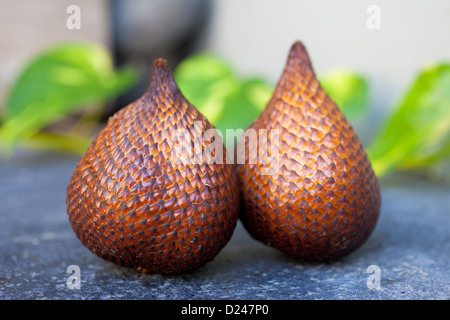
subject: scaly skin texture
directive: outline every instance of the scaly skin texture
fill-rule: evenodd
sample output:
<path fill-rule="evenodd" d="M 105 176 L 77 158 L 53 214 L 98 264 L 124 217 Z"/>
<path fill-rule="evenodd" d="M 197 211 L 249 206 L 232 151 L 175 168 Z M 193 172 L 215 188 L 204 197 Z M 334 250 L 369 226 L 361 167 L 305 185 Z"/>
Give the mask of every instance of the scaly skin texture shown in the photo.
<path fill-rule="evenodd" d="M 186 129 L 194 136 L 213 128 L 206 118 L 184 98 L 164 60 L 158 58 L 153 67 L 148 91 L 139 99 L 121 110 L 111 118 L 76 166 L 68 187 L 66 200 L 70 222 L 77 236 L 88 249 L 106 260 L 147 273 L 174 274 L 193 270 L 213 259 L 230 239 L 237 221 L 239 196 L 236 175 L 231 164 L 213 163 L 214 150 L 211 139 L 204 139 L 199 146 L 203 152 L 207 150 L 200 162 L 196 163 L 189 151 L 179 151 L 178 156 L 186 161 L 176 161 L 171 152 L 181 146 L 183 139 L 174 137 L 178 129 Z M 227 155 L 222 143 L 223 159 Z M 194 121 L 201 121 L 201 126 L 195 126 Z"/>
<path fill-rule="evenodd" d="M 301 42 L 296 42 L 291 49 L 286 66 L 272 97 L 262 113 L 247 129 L 279 129 L 279 162 L 277 167 L 274 160 L 270 165 L 264 165 L 257 161 L 249 162 L 249 154 L 255 151 L 260 140 L 261 136 L 254 142 L 242 137 L 240 143 L 246 147 L 245 163 L 237 166 L 241 191 L 242 207 L 240 217 L 245 227 L 254 238 L 283 252 L 299 260 L 312 261 L 323 261 L 337 259 L 353 251 L 364 243 L 374 229 L 379 215 L 380 203 L 380 195 L 379 184 L 366 154 L 354 131 L 339 108 L 322 88 L 316 78 L 306 50 Z M 271 146 L 276 143 L 277 139 L 267 134 L 267 145 Z M 269 158 L 273 156 L 269 146 L 268 150 Z M 267 170 L 266 174 L 261 174 L 262 169 Z"/>

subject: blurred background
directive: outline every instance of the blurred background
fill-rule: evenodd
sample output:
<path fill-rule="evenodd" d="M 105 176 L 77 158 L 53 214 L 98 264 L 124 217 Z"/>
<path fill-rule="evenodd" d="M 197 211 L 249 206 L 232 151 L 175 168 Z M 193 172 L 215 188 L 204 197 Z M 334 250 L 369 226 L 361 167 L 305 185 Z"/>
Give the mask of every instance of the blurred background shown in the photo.
<path fill-rule="evenodd" d="M 344 110 L 370 155 L 380 175 L 400 169 L 426 171 L 428 177 L 443 177 L 447 175 L 450 150 L 450 80 L 448 63 L 450 59 L 450 2 L 445 0 L 420 1 L 346 0 L 341 1 L 265 0 L 109 0 L 88 1 L 84 0 L 0 1 L 0 114 L 0 151 L 3 161 L 21 149 L 49 150 L 80 155 L 108 117 L 144 93 L 153 59 L 161 57 L 167 59 L 183 92 L 219 128 L 245 128 L 263 108 L 281 73 L 290 47 L 297 40 L 301 40 L 308 49 L 315 70 L 327 90 Z M 233 86 L 216 89 L 195 84 L 215 84 L 225 79 Z M 236 109 L 243 113 L 236 121 Z M 92 44 L 95 48 L 88 47 L 79 44 Z"/>

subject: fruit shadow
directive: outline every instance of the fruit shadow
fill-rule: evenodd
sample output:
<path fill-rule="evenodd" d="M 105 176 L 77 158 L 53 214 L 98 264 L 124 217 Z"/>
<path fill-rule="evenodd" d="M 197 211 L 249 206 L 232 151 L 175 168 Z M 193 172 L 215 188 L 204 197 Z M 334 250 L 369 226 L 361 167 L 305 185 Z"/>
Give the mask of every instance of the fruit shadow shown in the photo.
<path fill-rule="evenodd" d="M 239 221 L 230 241 L 214 259 L 203 266 L 191 271 L 179 274 L 171 275 L 143 274 L 137 271 L 116 265 L 105 261 L 104 266 L 106 273 L 112 274 L 122 278 L 139 278 L 150 286 L 154 285 L 155 281 L 185 281 L 190 282 L 194 280 L 202 280 L 216 278 L 243 278 L 282 270 L 309 269 L 350 265 L 362 261 L 370 261 L 373 256 L 377 256 L 382 248 L 380 241 L 383 235 L 374 235 L 367 240 L 362 246 L 350 254 L 336 261 L 318 262 L 310 262 L 300 261 L 285 254 L 252 238 Z"/>
<path fill-rule="evenodd" d="M 244 228 L 239 221 L 232 238 L 227 245 L 213 261 L 201 268 L 192 272 L 192 275 L 208 274 L 208 276 L 221 273 L 225 273 L 230 270 L 237 274 L 240 270 L 245 273 L 249 270 L 253 270 L 262 273 L 269 270 L 279 270 L 297 268 L 313 268 L 331 266 L 344 266 L 358 264 L 365 261 L 372 261 L 375 257 L 379 256 L 384 248 L 382 240 L 384 234 L 374 232 L 362 246 L 349 254 L 337 260 L 317 262 L 307 261 L 301 261 L 291 257 L 279 251 L 252 238 Z"/>

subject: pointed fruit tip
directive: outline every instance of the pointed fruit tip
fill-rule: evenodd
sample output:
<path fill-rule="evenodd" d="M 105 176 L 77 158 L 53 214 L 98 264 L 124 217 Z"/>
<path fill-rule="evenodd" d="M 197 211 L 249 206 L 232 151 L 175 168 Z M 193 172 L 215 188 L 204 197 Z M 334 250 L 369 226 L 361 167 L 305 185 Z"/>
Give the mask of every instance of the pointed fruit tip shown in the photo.
<path fill-rule="evenodd" d="M 162 73 L 166 73 L 171 74 L 171 72 L 168 66 L 167 65 L 167 60 L 160 58 L 159 58 L 155 60 L 151 69 L 151 73 L 152 79 L 154 75 Z"/>
<path fill-rule="evenodd" d="M 292 46 L 290 51 L 289 54 L 288 60 L 288 64 L 292 64 L 302 67 L 300 68 L 307 72 L 312 72 L 313 70 L 311 62 L 307 51 L 305 46 L 304 45 L 301 41 L 296 41 Z"/>
<path fill-rule="evenodd" d="M 154 61 L 151 71 L 148 90 L 147 93 L 149 93 L 158 88 L 167 87 L 171 90 L 178 91 L 178 87 L 175 82 L 171 69 L 167 66 L 167 60 L 159 58 Z"/>
<path fill-rule="evenodd" d="M 167 66 L 167 60 L 160 58 L 159 58 L 154 61 L 154 67 L 157 68 L 166 68 Z"/>
<path fill-rule="evenodd" d="M 298 41 L 295 41 L 291 48 L 291 53 L 298 53 L 296 54 L 302 53 L 306 53 L 306 49 L 304 45 L 301 41 L 297 40 Z"/>

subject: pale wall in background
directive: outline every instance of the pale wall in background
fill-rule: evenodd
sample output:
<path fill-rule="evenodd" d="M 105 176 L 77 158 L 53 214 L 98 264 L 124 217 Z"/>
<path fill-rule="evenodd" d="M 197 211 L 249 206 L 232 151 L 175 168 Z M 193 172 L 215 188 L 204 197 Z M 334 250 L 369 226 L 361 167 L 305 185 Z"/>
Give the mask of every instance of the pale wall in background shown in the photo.
<path fill-rule="evenodd" d="M 0 100 L 2 102 L 7 89 L 30 58 L 43 49 L 51 45 L 63 41 L 86 40 L 95 42 L 109 46 L 111 39 L 110 24 L 107 0 L 78 0 L 74 1 L 68 0 L 19 0 L 9 1 L 1 0 L 0 5 Z M 81 10 L 81 29 L 69 30 L 66 25 L 66 21 L 70 15 L 66 10 L 72 3 L 79 6 Z"/>
<path fill-rule="evenodd" d="M 450 1 L 446 0 L 383 1 L 379 0 L 324 0 L 316 1 L 294 0 L 216 0 L 210 28 L 202 47 L 221 55 L 232 63 L 241 74 L 260 74 L 275 83 L 280 75 L 290 47 L 295 40 L 303 41 L 308 50 L 317 74 L 334 68 L 347 67 L 360 71 L 368 77 L 371 86 L 372 104 L 370 111 L 373 115 L 358 126 L 360 135 L 366 142 L 379 125 L 380 119 L 394 102 L 398 100 L 417 72 L 424 66 L 433 61 L 444 60 L 450 61 Z M 367 26 L 367 9 L 371 4 L 380 7 L 381 30 L 370 30 Z"/>

